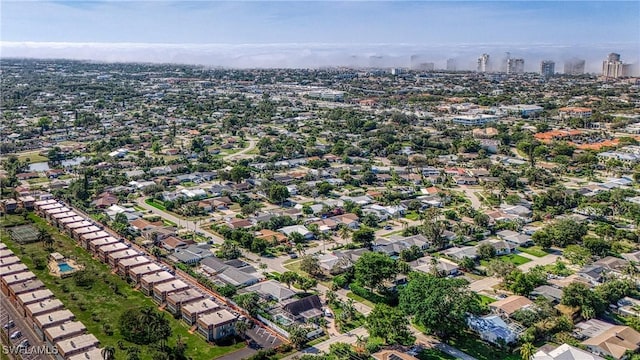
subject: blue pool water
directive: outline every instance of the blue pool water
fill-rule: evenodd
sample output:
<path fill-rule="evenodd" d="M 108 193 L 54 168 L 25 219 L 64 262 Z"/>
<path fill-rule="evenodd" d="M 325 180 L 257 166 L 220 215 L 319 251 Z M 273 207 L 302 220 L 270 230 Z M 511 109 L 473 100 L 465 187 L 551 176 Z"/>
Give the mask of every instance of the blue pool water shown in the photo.
<path fill-rule="evenodd" d="M 74 268 L 70 266 L 66 263 L 59 263 L 58 265 L 61 273 L 62 272 L 67 272 L 75 270 Z"/>

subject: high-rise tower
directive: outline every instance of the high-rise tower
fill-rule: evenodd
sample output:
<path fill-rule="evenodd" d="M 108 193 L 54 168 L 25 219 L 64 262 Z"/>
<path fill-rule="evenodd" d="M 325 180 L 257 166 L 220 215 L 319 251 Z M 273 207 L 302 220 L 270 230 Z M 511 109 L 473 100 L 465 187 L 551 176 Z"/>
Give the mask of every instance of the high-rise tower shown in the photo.
<path fill-rule="evenodd" d="M 478 59 L 477 64 L 478 64 L 477 69 L 478 72 L 482 72 L 483 73 L 489 71 L 489 58 L 490 60 L 489 54 L 485 54 L 487 53 L 481 55 Z"/>
<path fill-rule="evenodd" d="M 548 78 L 549 78 L 555 75 L 555 62 L 551 60 L 543 60 L 541 63 L 540 68 L 540 72 L 543 77 Z"/>
<path fill-rule="evenodd" d="M 617 78 L 625 76 L 624 71 L 624 65 L 620 59 L 620 54 L 614 53 L 610 53 L 605 61 L 603 61 L 602 74 L 604 77 L 611 78 Z"/>
<path fill-rule="evenodd" d="M 571 59 L 564 62 L 564 74 L 569 75 L 583 75 L 585 70 L 585 60 L 574 58 Z"/>

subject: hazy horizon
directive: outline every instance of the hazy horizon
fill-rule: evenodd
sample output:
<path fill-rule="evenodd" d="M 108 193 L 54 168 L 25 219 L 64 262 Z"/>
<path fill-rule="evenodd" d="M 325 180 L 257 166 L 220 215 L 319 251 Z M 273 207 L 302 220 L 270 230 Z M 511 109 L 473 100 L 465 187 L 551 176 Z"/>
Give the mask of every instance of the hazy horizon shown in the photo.
<path fill-rule="evenodd" d="M 455 59 L 459 70 L 475 70 L 477 58 L 483 53 L 489 53 L 496 67 L 509 51 L 512 57 L 525 59 L 525 71 L 538 71 L 541 59 L 556 61 L 556 72 L 562 72 L 564 61 L 570 58 L 585 59 L 587 72 L 599 72 L 603 61 L 610 52 L 620 53 L 623 62 L 637 65 L 640 61 L 640 2 L 634 1 L 541 1 L 466 2 L 414 1 L 119 1 L 112 0 L 91 1 L 56 0 L 52 1 L 0 1 L 0 56 L 16 58 L 58 58 L 112 62 L 178 63 L 236 68 L 307 68 L 347 66 L 352 67 L 410 67 L 418 63 L 434 63 L 437 70 L 445 67 L 446 59 Z"/>

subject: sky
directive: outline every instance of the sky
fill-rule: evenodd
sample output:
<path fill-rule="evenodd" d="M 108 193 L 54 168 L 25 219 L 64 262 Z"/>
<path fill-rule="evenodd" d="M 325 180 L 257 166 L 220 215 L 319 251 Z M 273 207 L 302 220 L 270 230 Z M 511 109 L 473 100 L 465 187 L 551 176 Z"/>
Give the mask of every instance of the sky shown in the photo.
<path fill-rule="evenodd" d="M 462 68 L 472 66 L 479 53 L 490 52 L 498 60 L 509 50 L 515 57 L 525 57 L 531 67 L 543 57 L 555 57 L 559 61 L 571 57 L 604 59 L 609 52 L 618 52 L 626 62 L 638 62 L 640 51 L 640 1 L 540 1 L 329 1 L 159 1 L 84 1 L 76 0 L 32 1 L 26 0 L 12 1 L 0 0 L 0 56 L 87 58 L 94 60 L 117 61 L 187 62 L 213 65 L 247 67 L 279 66 L 292 67 L 340 65 L 351 63 L 358 65 L 407 65 L 411 55 L 418 55 L 419 61 L 443 62 L 450 57 L 458 59 Z"/>

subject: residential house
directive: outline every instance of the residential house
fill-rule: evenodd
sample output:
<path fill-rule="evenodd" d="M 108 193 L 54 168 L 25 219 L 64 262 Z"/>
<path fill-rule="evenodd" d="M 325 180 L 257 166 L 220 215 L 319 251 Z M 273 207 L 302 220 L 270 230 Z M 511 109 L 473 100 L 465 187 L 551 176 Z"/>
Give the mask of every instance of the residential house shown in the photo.
<path fill-rule="evenodd" d="M 247 264 L 240 261 L 241 264 L 236 264 L 230 261 L 223 262 L 214 257 L 207 257 L 200 262 L 202 270 L 206 273 L 213 276 L 225 283 L 238 287 L 244 287 L 252 285 L 258 282 L 260 278 L 255 269 Z"/>
<path fill-rule="evenodd" d="M 287 241 L 287 236 L 282 233 L 273 231 L 269 229 L 263 229 L 257 232 L 256 233 L 256 238 L 264 239 L 265 240 L 269 242 L 277 242 L 281 243 Z"/>
<path fill-rule="evenodd" d="M 629 352 L 636 352 L 640 347 L 640 333 L 637 331 L 627 326 L 613 326 L 613 327 L 597 335 L 582 342 L 587 348 L 591 352 L 605 357 L 609 356 L 615 359 L 622 359 L 626 358 Z"/>
<path fill-rule="evenodd" d="M 374 359 L 379 360 L 416 360 L 419 359 L 407 353 L 396 350 L 390 349 L 385 349 L 377 352 L 371 355 Z"/>
<path fill-rule="evenodd" d="M 507 255 L 511 253 L 515 247 L 511 244 L 504 240 L 496 239 L 489 239 L 480 241 L 476 247 L 477 249 L 480 245 L 487 244 L 493 247 L 496 251 L 496 255 L 500 256 Z"/>
<path fill-rule="evenodd" d="M 434 272 L 433 267 L 435 262 L 436 268 L 438 272 L 447 276 L 455 276 L 459 274 L 459 266 L 454 262 L 450 260 L 443 258 L 434 258 L 430 256 L 425 256 L 411 263 L 413 270 L 414 270 L 429 274 L 433 274 Z"/>
<path fill-rule="evenodd" d="M 173 254 L 170 255 L 169 258 L 176 262 L 180 262 L 186 264 L 196 264 L 200 262 L 203 258 L 214 256 L 210 249 L 210 245 L 206 244 L 200 245 L 189 245 L 188 247 L 176 249 Z"/>
<path fill-rule="evenodd" d="M 461 247 L 453 247 L 442 251 L 442 254 L 452 258 L 456 260 L 462 260 L 466 257 L 472 259 L 476 259 L 478 256 L 476 247 L 470 246 L 463 246 Z"/>
<path fill-rule="evenodd" d="M 301 299 L 293 300 L 283 305 L 282 310 L 295 321 L 299 321 L 308 322 L 323 315 L 322 307 L 322 303 L 318 295 L 312 295 Z"/>
<path fill-rule="evenodd" d="M 359 218 L 356 214 L 350 213 L 346 213 L 344 214 L 335 216 L 330 218 L 332 220 L 339 224 L 341 224 L 353 230 L 355 230 L 359 228 Z"/>
<path fill-rule="evenodd" d="M 504 343 L 505 344 L 510 344 L 516 342 L 519 337 L 520 331 L 516 328 L 507 324 L 503 319 L 496 315 L 492 315 L 488 316 L 482 317 L 469 316 L 467 322 L 470 328 L 479 334 L 481 339 L 496 344 Z"/>
<path fill-rule="evenodd" d="M 274 280 L 268 280 L 256 284 L 243 289 L 243 292 L 254 292 L 259 294 L 263 298 L 269 301 L 274 300 L 280 302 L 289 299 L 297 293 L 278 282 Z"/>
<path fill-rule="evenodd" d="M 282 228 L 278 229 L 278 231 L 284 234 L 289 237 L 290 236 L 294 233 L 298 233 L 303 236 L 306 240 L 311 240 L 314 238 L 314 234 L 305 227 L 306 226 L 300 225 L 294 225 L 290 226 L 286 226 Z"/>
<path fill-rule="evenodd" d="M 572 346 L 565 343 L 552 350 L 547 350 L 546 347 L 540 348 L 533 356 L 530 360 L 606 360 L 599 356 L 590 353 L 581 349 Z"/>
<path fill-rule="evenodd" d="M 585 279 L 594 285 L 598 285 L 603 281 L 606 270 L 604 266 L 593 264 L 583 267 L 578 273 L 579 276 Z"/>
<path fill-rule="evenodd" d="M 507 242 L 513 246 L 513 247 L 517 247 L 521 246 L 525 247 L 533 245 L 533 241 L 530 235 L 524 234 L 519 233 L 511 230 L 503 230 L 496 233 L 499 238 Z"/>
<path fill-rule="evenodd" d="M 533 302 L 527 298 L 523 296 L 513 295 L 503 299 L 493 302 L 488 305 L 490 310 L 494 313 L 501 316 L 511 317 L 515 312 L 519 310 L 528 308 L 532 306 Z"/>
<path fill-rule="evenodd" d="M 542 285 L 535 288 L 531 293 L 531 297 L 537 297 L 542 296 L 544 297 L 553 303 L 556 304 L 560 303 L 563 294 L 562 290 L 556 287 L 548 285 Z"/>

